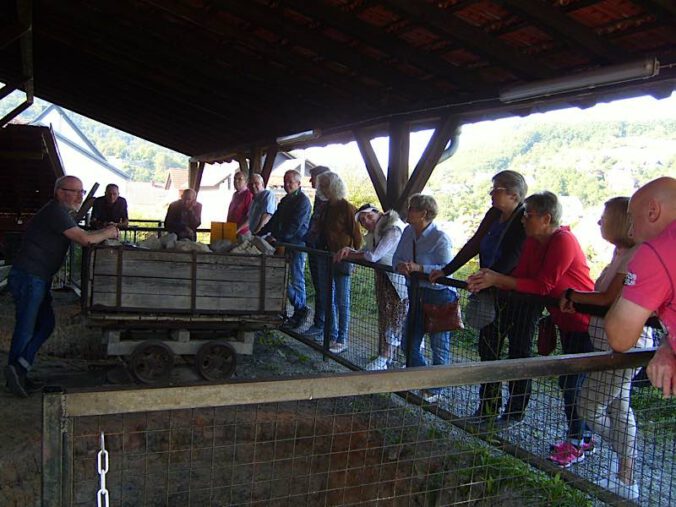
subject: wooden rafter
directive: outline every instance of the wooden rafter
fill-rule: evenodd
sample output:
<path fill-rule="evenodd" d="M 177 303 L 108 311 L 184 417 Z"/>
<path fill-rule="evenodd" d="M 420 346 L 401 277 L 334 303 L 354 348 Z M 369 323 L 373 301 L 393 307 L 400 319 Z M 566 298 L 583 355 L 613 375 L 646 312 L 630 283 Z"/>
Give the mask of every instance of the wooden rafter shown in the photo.
<path fill-rule="evenodd" d="M 389 148 L 387 183 L 387 205 L 388 209 L 395 208 L 397 201 L 402 194 L 408 179 L 410 143 L 410 126 L 408 122 L 400 121 L 390 123 Z"/>
<path fill-rule="evenodd" d="M 374 31 L 373 26 L 342 10 L 320 2 L 308 2 L 304 0 L 285 0 L 284 4 L 316 19 L 346 34 L 355 39 L 363 41 L 369 45 L 376 47 L 398 60 L 415 66 L 433 75 L 440 75 L 461 86 L 474 88 L 481 87 L 480 79 L 470 70 L 465 71 L 461 74 L 454 71 L 447 61 L 433 54 L 422 51 L 418 51 L 398 38 L 383 32 Z"/>
<path fill-rule="evenodd" d="M 449 141 L 455 143 L 459 134 L 460 121 L 457 117 L 450 115 L 440 121 L 439 125 L 431 137 L 418 163 L 413 171 L 407 184 L 402 194 L 397 201 L 395 208 L 403 216 L 408 198 L 412 195 L 422 191 L 438 162 Z"/>
<path fill-rule="evenodd" d="M 616 47 L 598 35 L 594 31 L 575 22 L 563 12 L 547 3 L 537 0 L 502 0 L 521 16 L 542 27 L 549 32 L 556 31 L 556 37 L 567 41 L 570 45 L 580 47 L 605 60 L 609 63 L 622 61 L 626 59 L 626 51 Z"/>
<path fill-rule="evenodd" d="M 427 25 L 457 40 L 470 49 L 493 59 L 497 64 L 513 70 L 517 76 L 526 79 L 544 79 L 553 75 L 546 62 L 524 55 L 481 30 L 465 23 L 448 10 L 438 8 L 426 2 L 412 2 L 408 0 L 386 0 L 384 3 L 407 18 L 411 18 L 417 22 Z"/>
<path fill-rule="evenodd" d="M 360 151 L 377 196 L 383 209 L 388 211 L 392 207 L 388 205 L 387 192 L 387 188 L 385 176 L 376 155 L 370 142 L 370 138 L 366 132 L 361 130 L 355 130 L 353 133 L 354 137 Z"/>
<path fill-rule="evenodd" d="M 324 35 L 315 31 L 309 27 L 299 25 L 290 20 L 282 19 L 282 15 L 272 15 L 270 10 L 247 0 L 215 0 L 213 3 L 223 10 L 229 12 L 235 16 L 255 17 L 261 26 L 275 33 L 283 34 L 288 39 L 290 44 L 298 44 L 338 63 L 347 66 L 355 75 L 364 76 L 387 85 L 396 83 L 398 88 L 412 97 L 417 97 L 422 93 L 427 93 L 431 95 L 439 95 L 440 91 L 428 82 L 417 80 L 395 70 L 391 66 L 369 58 L 365 55 L 361 55 L 337 42 L 331 41 Z"/>
<path fill-rule="evenodd" d="M 676 17 L 676 3 L 672 0 L 643 0 L 643 8 L 645 9 L 658 18 L 661 22 L 670 23 L 673 29 L 675 22 L 674 18 Z"/>
<path fill-rule="evenodd" d="M 167 15 L 178 18 L 192 24 L 198 29 L 207 31 L 212 34 L 219 37 L 225 43 L 229 43 L 234 50 L 243 45 L 268 59 L 272 57 L 277 65 L 289 68 L 289 74 L 295 76 L 309 74 L 325 88 L 331 88 L 344 93 L 352 100 L 378 100 L 378 95 L 374 89 L 372 94 L 364 94 L 364 89 L 355 85 L 354 80 L 332 71 L 330 67 L 315 65 L 307 65 L 300 59 L 286 51 L 281 44 L 267 44 L 251 32 L 230 25 L 226 31 L 214 16 L 205 15 L 204 9 L 190 7 L 186 4 L 168 4 L 161 0 L 141 0 L 142 3 L 147 4 Z"/>
<path fill-rule="evenodd" d="M 266 188 L 273 168 L 275 159 L 279 149 L 279 148 L 276 144 L 269 147 L 266 152 L 265 162 L 262 168 L 261 175 L 264 181 L 264 185 Z"/>

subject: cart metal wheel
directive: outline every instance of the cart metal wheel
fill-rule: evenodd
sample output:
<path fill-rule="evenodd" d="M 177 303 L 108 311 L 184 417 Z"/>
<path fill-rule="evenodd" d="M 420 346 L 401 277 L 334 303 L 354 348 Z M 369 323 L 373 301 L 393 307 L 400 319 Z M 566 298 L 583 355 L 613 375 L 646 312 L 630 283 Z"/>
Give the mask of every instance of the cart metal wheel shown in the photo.
<path fill-rule="evenodd" d="M 195 358 L 195 364 L 199 373 L 207 380 L 214 381 L 221 380 L 229 377 L 234 373 L 236 366 L 236 352 L 230 344 L 223 340 L 213 340 L 201 346 L 198 351 Z"/>
<path fill-rule="evenodd" d="M 159 384 L 167 382 L 169 380 L 174 361 L 174 355 L 171 349 L 164 342 L 157 340 L 149 340 L 143 342 L 136 347 L 130 356 L 129 367 L 132 373 L 137 380 L 146 384 Z"/>

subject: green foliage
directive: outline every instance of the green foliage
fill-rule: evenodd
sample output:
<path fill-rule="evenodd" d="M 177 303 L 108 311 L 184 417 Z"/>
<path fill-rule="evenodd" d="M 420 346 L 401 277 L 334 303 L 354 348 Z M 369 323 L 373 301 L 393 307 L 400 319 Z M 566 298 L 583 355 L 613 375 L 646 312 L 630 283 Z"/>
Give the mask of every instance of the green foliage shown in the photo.
<path fill-rule="evenodd" d="M 631 400 L 631 404 L 639 423 L 655 425 L 656 428 L 672 428 L 676 430 L 676 413 L 674 409 L 676 405 L 673 399 L 665 399 L 662 394 L 662 391 L 651 386 L 650 387 L 636 388 L 632 390 Z"/>
<path fill-rule="evenodd" d="M 496 454 L 494 450 L 485 447 L 475 446 L 470 450 L 473 454 L 473 462 L 471 467 L 461 469 L 458 473 L 463 483 L 475 488 L 480 485 L 485 489 L 481 497 L 495 497 L 509 490 L 514 490 L 528 495 L 529 505 L 550 505 L 575 507 L 580 506 L 591 506 L 591 500 L 583 493 L 567 485 L 558 474 L 552 477 L 531 468 L 521 461 L 508 455 Z"/>

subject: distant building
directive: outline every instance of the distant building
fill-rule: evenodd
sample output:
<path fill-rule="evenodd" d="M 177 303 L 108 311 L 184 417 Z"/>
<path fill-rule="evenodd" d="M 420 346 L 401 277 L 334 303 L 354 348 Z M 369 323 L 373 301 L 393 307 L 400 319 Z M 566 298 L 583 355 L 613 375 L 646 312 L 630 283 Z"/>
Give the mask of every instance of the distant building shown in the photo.
<path fill-rule="evenodd" d="M 239 169 L 239 164 L 233 161 L 205 165 L 198 194 L 198 200 L 202 205 L 202 228 L 208 228 L 211 221 L 226 221 L 227 211 L 234 191 L 233 176 Z M 283 176 L 286 171 L 294 169 L 299 171 L 303 177 L 303 188 L 305 192 L 311 188 L 309 183 L 310 171 L 316 165 L 307 160 L 297 158 L 287 152 L 279 152 L 276 157 L 267 187 L 273 190 L 279 201 L 285 193 L 283 189 Z M 189 187 L 189 172 L 187 168 L 172 168 L 168 170 L 164 186 L 166 192 L 165 207 L 171 202 L 179 198 L 183 190 Z M 309 191 L 310 198 L 314 197 L 314 191 Z"/>
<path fill-rule="evenodd" d="M 94 183 L 99 183 L 100 187 L 95 195 L 103 195 L 106 185 L 110 183 L 118 184 L 121 193 L 124 197 L 130 177 L 127 173 L 108 162 L 105 157 L 96 147 L 81 131 L 69 117 L 65 111 L 56 105 L 51 105 L 30 123 L 31 125 L 44 126 L 51 126 L 61 158 L 65 175 L 76 176 L 81 179 L 85 190 L 90 189 Z"/>

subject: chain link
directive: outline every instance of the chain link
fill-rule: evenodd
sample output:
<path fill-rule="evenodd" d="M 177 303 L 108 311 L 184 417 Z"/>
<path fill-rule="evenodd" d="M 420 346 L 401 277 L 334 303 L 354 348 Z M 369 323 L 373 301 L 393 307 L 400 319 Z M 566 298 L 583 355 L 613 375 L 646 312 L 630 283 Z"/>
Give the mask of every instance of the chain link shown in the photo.
<path fill-rule="evenodd" d="M 109 496 L 108 491 L 106 488 L 106 476 L 109 466 L 108 453 L 105 447 L 105 437 L 103 431 L 100 434 L 100 450 L 97 455 L 97 468 L 100 478 L 100 488 L 97 493 L 97 507 L 109 507 Z"/>

